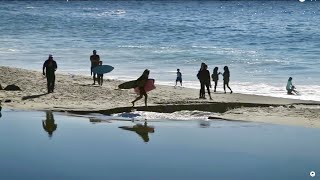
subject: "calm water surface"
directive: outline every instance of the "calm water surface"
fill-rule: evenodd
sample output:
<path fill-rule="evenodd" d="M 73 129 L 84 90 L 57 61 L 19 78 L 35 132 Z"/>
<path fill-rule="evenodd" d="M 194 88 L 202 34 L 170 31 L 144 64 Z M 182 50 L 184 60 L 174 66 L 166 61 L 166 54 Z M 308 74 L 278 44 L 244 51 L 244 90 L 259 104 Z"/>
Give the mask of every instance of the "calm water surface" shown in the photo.
<path fill-rule="evenodd" d="M 316 129 L 241 122 L 209 121 L 193 120 L 151 120 L 147 123 L 115 120 L 101 120 L 90 118 L 65 116 L 64 114 L 45 112 L 31 112 L 3 110 L 0 120 L 0 179 L 300 179 L 309 179 L 309 172 L 313 170 L 320 173 L 320 145 L 318 141 L 320 137 L 320 130 Z"/>

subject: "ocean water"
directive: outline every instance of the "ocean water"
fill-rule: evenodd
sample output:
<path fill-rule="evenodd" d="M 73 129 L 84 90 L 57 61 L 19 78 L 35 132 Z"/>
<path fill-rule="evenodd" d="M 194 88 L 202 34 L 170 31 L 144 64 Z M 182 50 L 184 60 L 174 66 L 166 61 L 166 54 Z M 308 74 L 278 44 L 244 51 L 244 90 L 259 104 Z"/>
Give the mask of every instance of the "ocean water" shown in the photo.
<path fill-rule="evenodd" d="M 146 67 L 151 70 L 150 77 L 156 79 L 156 83 L 161 84 L 173 85 L 176 77 L 176 69 L 180 67 L 183 77 L 185 87 L 200 88 L 196 75 L 201 63 L 207 63 L 210 71 L 217 65 L 222 73 L 224 65 L 229 66 L 231 73 L 231 80 L 230 85 L 234 92 L 313 100 L 320 100 L 320 35 L 320 4 L 315 1 L 306 1 L 302 3 L 297 0 L 285 1 L 207 1 L 198 0 L 128 1 L 62 1 L 0 1 L 0 65 L 40 70 L 49 53 L 53 55 L 58 64 L 59 72 L 74 74 L 90 75 L 90 64 L 89 57 L 95 48 L 104 63 L 114 66 L 115 70 L 107 75 L 107 78 L 127 80 L 136 79 Z M 293 76 L 293 83 L 301 93 L 301 96 L 286 96 L 285 86 L 289 76 Z M 222 81 L 217 90 L 222 91 Z"/>
<path fill-rule="evenodd" d="M 200 120 L 164 120 L 166 119 L 156 120 L 149 119 L 147 123 L 115 120 L 100 120 L 84 117 L 72 117 L 60 113 L 21 111 L 15 111 L 4 109 L 0 118 L 0 141 L 1 145 L 0 152 L 0 179 L 20 180 L 25 179 L 39 180 L 68 179 L 168 179 L 279 179 L 299 180 L 304 179 L 310 179 L 309 172 L 315 171 L 317 180 L 320 173 L 320 159 L 318 155 L 320 148 L 318 141 L 320 137 L 320 129 L 242 122 L 234 122 L 207 120 L 205 124 Z"/>

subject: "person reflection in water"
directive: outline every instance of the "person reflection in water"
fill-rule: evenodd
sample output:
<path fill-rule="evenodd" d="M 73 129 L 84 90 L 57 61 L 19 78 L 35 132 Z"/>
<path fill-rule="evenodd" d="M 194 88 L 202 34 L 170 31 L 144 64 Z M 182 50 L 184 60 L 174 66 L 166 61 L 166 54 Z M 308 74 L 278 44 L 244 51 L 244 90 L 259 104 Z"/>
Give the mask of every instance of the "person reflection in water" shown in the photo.
<path fill-rule="evenodd" d="M 53 133 L 57 128 L 57 124 L 55 124 L 54 119 L 53 113 L 51 111 L 47 111 L 46 114 L 46 120 L 43 120 L 42 123 L 43 128 L 48 134 L 50 138 L 52 137 Z"/>
<path fill-rule="evenodd" d="M 144 141 L 145 142 L 149 142 L 149 135 L 147 134 L 152 133 L 154 133 L 154 127 L 150 126 L 147 125 L 147 122 L 145 122 L 143 126 L 142 124 L 137 124 L 131 127 L 132 126 L 124 126 L 118 127 L 125 130 L 132 131 L 136 132 Z"/>

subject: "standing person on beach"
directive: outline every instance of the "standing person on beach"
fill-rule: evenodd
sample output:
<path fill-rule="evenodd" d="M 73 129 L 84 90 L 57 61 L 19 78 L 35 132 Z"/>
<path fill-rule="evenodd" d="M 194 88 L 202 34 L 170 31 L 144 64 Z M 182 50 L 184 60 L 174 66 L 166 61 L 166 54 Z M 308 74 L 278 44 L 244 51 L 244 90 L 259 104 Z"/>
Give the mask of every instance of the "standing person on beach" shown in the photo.
<path fill-rule="evenodd" d="M 295 90 L 295 86 L 293 86 L 292 81 L 292 77 L 289 77 L 286 88 L 288 96 L 289 95 L 295 95 L 291 92 L 295 92 L 293 93 L 297 94 L 299 93 Z"/>
<path fill-rule="evenodd" d="M 205 63 L 204 68 L 204 69 L 200 71 L 200 72 L 199 76 L 201 85 L 201 89 L 203 89 L 203 95 L 202 99 L 205 99 L 204 95 L 205 93 L 205 87 L 206 87 L 208 94 L 211 100 L 212 100 L 211 93 L 210 94 L 211 83 L 210 74 L 209 70 L 207 70 L 208 67 Z"/>
<path fill-rule="evenodd" d="M 231 92 L 229 93 L 232 94 L 233 92 L 229 86 L 230 74 L 230 70 L 229 72 L 228 66 L 224 66 L 223 81 L 224 94 L 225 92 L 226 94 L 226 90 L 225 86 L 227 86 Z"/>
<path fill-rule="evenodd" d="M 103 83 L 103 74 L 97 74 L 97 77 L 98 83 L 101 87 Z M 102 61 L 99 61 L 99 66 L 102 66 Z"/>
<path fill-rule="evenodd" d="M 45 75 L 47 79 L 47 87 L 48 93 L 50 93 L 54 92 L 55 80 L 55 72 L 57 69 L 57 65 L 56 61 L 53 60 L 53 57 L 50 53 L 48 59 L 44 62 L 43 67 L 43 75 Z"/>
<path fill-rule="evenodd" d="M 147 97 L 148 97 L 144 87 L 145 87 L 146 83 L 148 80 L 150 71 L 147 68 L 146 71 L 145 69 L 143 73 L 136 81 L 136 83 L 134 88 L 137 87 L 139 88 L 140 93 L 139 97 L 138 97 L 133 101 L 132 102 L 133 107 L 134 107 L 134 103 L 139 100 L 144 96 L 145 96 L 145 106 L 147 106 Z"/>
<path fill-rule="evenodd" d="M 200 73 L 204 68 L 206 64 L 205 63 L 201 63 L 201 66 L 199 71 L 198 72 L 197 77 L 200 83 L 200 87 L 199 98 L 202 99 L 203 98 L 204 100 L 205 96 L 205 93 L 204 86 L 201 82 L 200 77 Z"/>
<path fill-rule="evenodd" d="M 100 56 L 96 54 L 98 52 L 95 50 L 93 50 L 93 55 L 90 56 L 91 66 L 91 75 L 93 74 L 93 81 L 94 81 L 93 85 L 95 85 L 96 81 L 96 73 L 93 73 L 92 71 L 93 68 L 99 65 L 100 60 Z"/>
<path fill-rule="evenodd" d="M 219 78 L 219 74 L 220 74 L 222 73 L 218 72 L 218 67 L 215 67 L 213 71 L 212 78 L 212 79 L 214 82 L 215 83 L 214 88 L 214 92 L 216 92 L 216 88 L 218 83 Z"/>
<path fill-rule="evenodd" d="M 175 88 L 177 86 L 177 82 L 180 82 L 181 88 L 182 86 L 182 72 L 181 74 L 180 69 L 177 69 L 177 74 Z"/>

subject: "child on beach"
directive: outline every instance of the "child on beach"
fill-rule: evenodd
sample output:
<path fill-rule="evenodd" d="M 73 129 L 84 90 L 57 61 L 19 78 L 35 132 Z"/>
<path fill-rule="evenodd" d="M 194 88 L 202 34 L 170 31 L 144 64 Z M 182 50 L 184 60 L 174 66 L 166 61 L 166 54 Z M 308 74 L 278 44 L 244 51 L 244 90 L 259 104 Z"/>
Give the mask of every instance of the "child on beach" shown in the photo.
<path fill-rule="evenodd" d="M 138 87 L 140 92 L 139 98 L 138 96 L 133 102 L 132 100 L 132 107 L 134 107 L 134 103 L 139 100 L 144 96 L 145 96 L 145 106 L 147 106 L 147 97 L 148 97 L 146 92 L 144 88 L 146 84 L 146 83 L 148 80 L 150 71 L 147 68 L 143 73 L 136 81 L 135 87 L 133 88 Z"/>
<path fill-rule="evenodd" d="M 227 86 L 231 92 L 229 93 L 232 94 L 233 92 L 229 86 L 230 74 L 230 70 L 229 72 L 228 66 L 226 66 L 224 67 L 223 80 L 224 82 L 223 83 L 224 93 L 226 93 L 226 89 L 225 86 Z"/>
<path fill-rule="evenodd" d="M 221 72 L 218 72 L 218 67 L 215 67 L 213 71 L 212 78 L 212 79 L 215 83 L 214 88 L 214 92 L 216 92 L 216 88 L 218 83 L 219 77 L 218 77 L 220 73 L 221 75 Z"/>
<path fill-rule="evenodd" d="M 177 82 L 180 82 L 181 88 L 182 86 L 182 72 L 181 74 L 180 69 L 177 69 L 177 75 L 175 87 L 177 86 Z"/>
<path fill-rule="evenodd" d="M 286 88 L 288 96 L 289 95 L 296 95 L 299 93 L 295 90 L 295 86 L 293 86 L 292 81 L 292 77 L 289 77 Z M 296 94 L 291 93 L 293 92 Z"/>
<path fill-rule="evenodd" d="M 98 83 L 101 87 L 103 83 L 103 74 L 97 74 L 97 77 Z M 102 61 L 99 61 L 99 66 L 102 66 Z"/>

